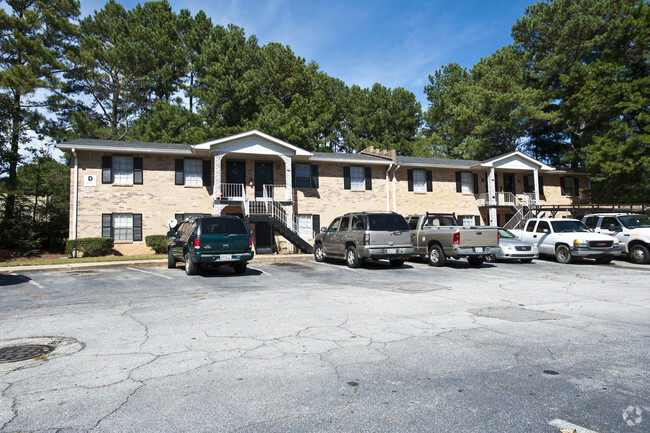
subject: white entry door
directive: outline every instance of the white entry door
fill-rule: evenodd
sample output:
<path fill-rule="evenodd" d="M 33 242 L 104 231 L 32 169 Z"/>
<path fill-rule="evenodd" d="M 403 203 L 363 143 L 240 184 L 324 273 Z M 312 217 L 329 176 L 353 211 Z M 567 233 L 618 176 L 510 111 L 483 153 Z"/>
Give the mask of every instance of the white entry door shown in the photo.
<path fill-rule="evenodd" d="M 307 241 L 313 237 L 312 216 L 310 215 L 296 215 L 298 224 L 298 235 L 302 238 Z"/>

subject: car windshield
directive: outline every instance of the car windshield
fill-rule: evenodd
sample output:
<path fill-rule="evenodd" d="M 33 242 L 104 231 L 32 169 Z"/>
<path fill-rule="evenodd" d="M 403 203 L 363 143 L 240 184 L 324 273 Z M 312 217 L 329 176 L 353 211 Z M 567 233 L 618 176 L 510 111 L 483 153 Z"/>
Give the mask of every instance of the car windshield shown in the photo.
<path fill-rule="evenodd" d="M 618 217 L 622 224 L 626 227 L 630 229 L 639 228 L 646 228 L 650 227 L 650 218 L 646 215 L 624 215 Z"/>
<path fill-rule="evenodd" d="M 499 228 L 499 234 L 501 238 L 512 239 L 516 239 L 517 237 L 506 229 Z"/>
<path fill-rule="evenodd" d="M 585 224 L 579 221 L 575 220 L 565 220 L 561 221 L 552 221 L 551 224 L 553 228 L 554 232 L 558 233 L 567 232 L 589 232 L 590 230 Z"/>
<path fill-rule="evenodd" d="M 398 214 L 367 214 L 368 224 L 368 230 L 373 231 L 410 231 L 408 224 L 402 216 Z"/>
<path fill-rule="evenodd" d="M 224 235 L 233 234 L 247 236 L 248 232 L 244 223 L 240 218 L 205 218 L 201 220 L 201 235 Z"/>

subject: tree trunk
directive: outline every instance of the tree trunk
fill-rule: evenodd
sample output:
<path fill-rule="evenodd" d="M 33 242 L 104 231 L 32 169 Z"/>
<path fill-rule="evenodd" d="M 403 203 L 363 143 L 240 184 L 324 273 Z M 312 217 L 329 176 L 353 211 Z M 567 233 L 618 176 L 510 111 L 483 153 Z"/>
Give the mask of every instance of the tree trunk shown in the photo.
<path fill-rule="evenodd" d="M 4 217 L 5 221 L 13 219 L 15 214 L 15 204 L 16 198 L 15 194 L 17 187 L 17 169 L 19 157 L 20 130 L 22 121 L 20 108 L 21 94 L 16 92 L 13 99 L 12 115 L 11 136 L 10 140 L 11 150 L 9 156 L 9 166 L 7 184 L 7 194 L 5 202 L 5 208 Z"/>

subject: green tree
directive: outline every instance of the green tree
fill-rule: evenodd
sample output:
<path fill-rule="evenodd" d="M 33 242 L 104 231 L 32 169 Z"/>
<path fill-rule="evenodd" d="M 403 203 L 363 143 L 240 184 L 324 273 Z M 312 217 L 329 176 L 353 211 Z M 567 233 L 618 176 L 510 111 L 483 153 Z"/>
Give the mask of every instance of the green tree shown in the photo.
<path fill-rule="evenodd" d="M 70 48 L 73 37 L 76 33 L 75 21 L 79 14 L 79 2 L 72 0 L 52 0 L 30 1 L 8 0 L 5 7 L 0 8 L 0 86 L 3 96 L 8 104 L 2 111 L 8 116 L 8 131 L 3 133 L 7 144 L 3 153 L 7 161 L 7 179 L 4 186 L 6 195 L 4 214 L 4 224 L 11 224 L 15 216 L 16 191 L 18 187 L 17 169 L 20 161 L 19 147 L 27 141 L 27 131 L 31 129 L 37 132 L 43 119 L 36 108 L 46 105 L 38 90 L 54 90 L 60 87 L 60 72 L 66 69 L 65 52 Z"/>
<path fill-rule="evenodd" d="M 602 171 L 606 178 L 616 174 L 630 173 L 627 162 L 631 158 L 642 165 L 647 177 L 649 166 L 644 163 L 648 156 L 647 136 L 649 20 L 648 3 L 642 0 L 556 0 L 552 2 L 540 2 L 528 7 L 525 14 L 513 27 L 513 37 L 517 45 L 526 55 L 525 67 L 532 87 L 538 91 L 531 114 L 531 144 L 539 155 L 546 156 L 552 162 L 572 167 Z M 612 158 L 612 164 L 602 164 Z"/>
<path fill-rule="evenodd" d="M 402 155 L 411 155 L 413 151 L 412 144 L 418 132 L 421 122 L 421 106 L 416 100 L 414 94 L 402 88 L 390 89 L 377 83 L 370 89 L 363 89 L 355 85 L 350 88 L 347 111 L 344 122 L 344 136 L 343 141 L 348 151 L 359 151 L 369 146 L 373 146 L 380 149 L 393 149 Z"/>

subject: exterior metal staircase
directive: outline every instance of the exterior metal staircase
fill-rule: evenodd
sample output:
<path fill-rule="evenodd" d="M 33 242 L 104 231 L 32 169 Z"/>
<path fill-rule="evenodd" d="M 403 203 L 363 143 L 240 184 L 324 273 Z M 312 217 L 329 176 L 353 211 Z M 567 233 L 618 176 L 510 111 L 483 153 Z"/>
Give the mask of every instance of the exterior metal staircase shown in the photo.
<path fill-rule="evenodd" d="M 249 201 L 245 193 L 245 184 L 222 184 L 222 196 L 219 198 L 228 202 L 237 202 L 241 204 L 245 221 L 249 223 L 257 223 L 259 222 L 271 224 L 274 231 L 278 233 L 302 251 L 306 253 L 313 253 L 313 246 L 298 234 L 298 220 L 292 212 L 287 212 L 281 204 L 274 200 L 274 197 L 279 197 L 286 187 L 283 185 L 264 185 L 263 192 L 263 198 L 259 201 Z"/>

